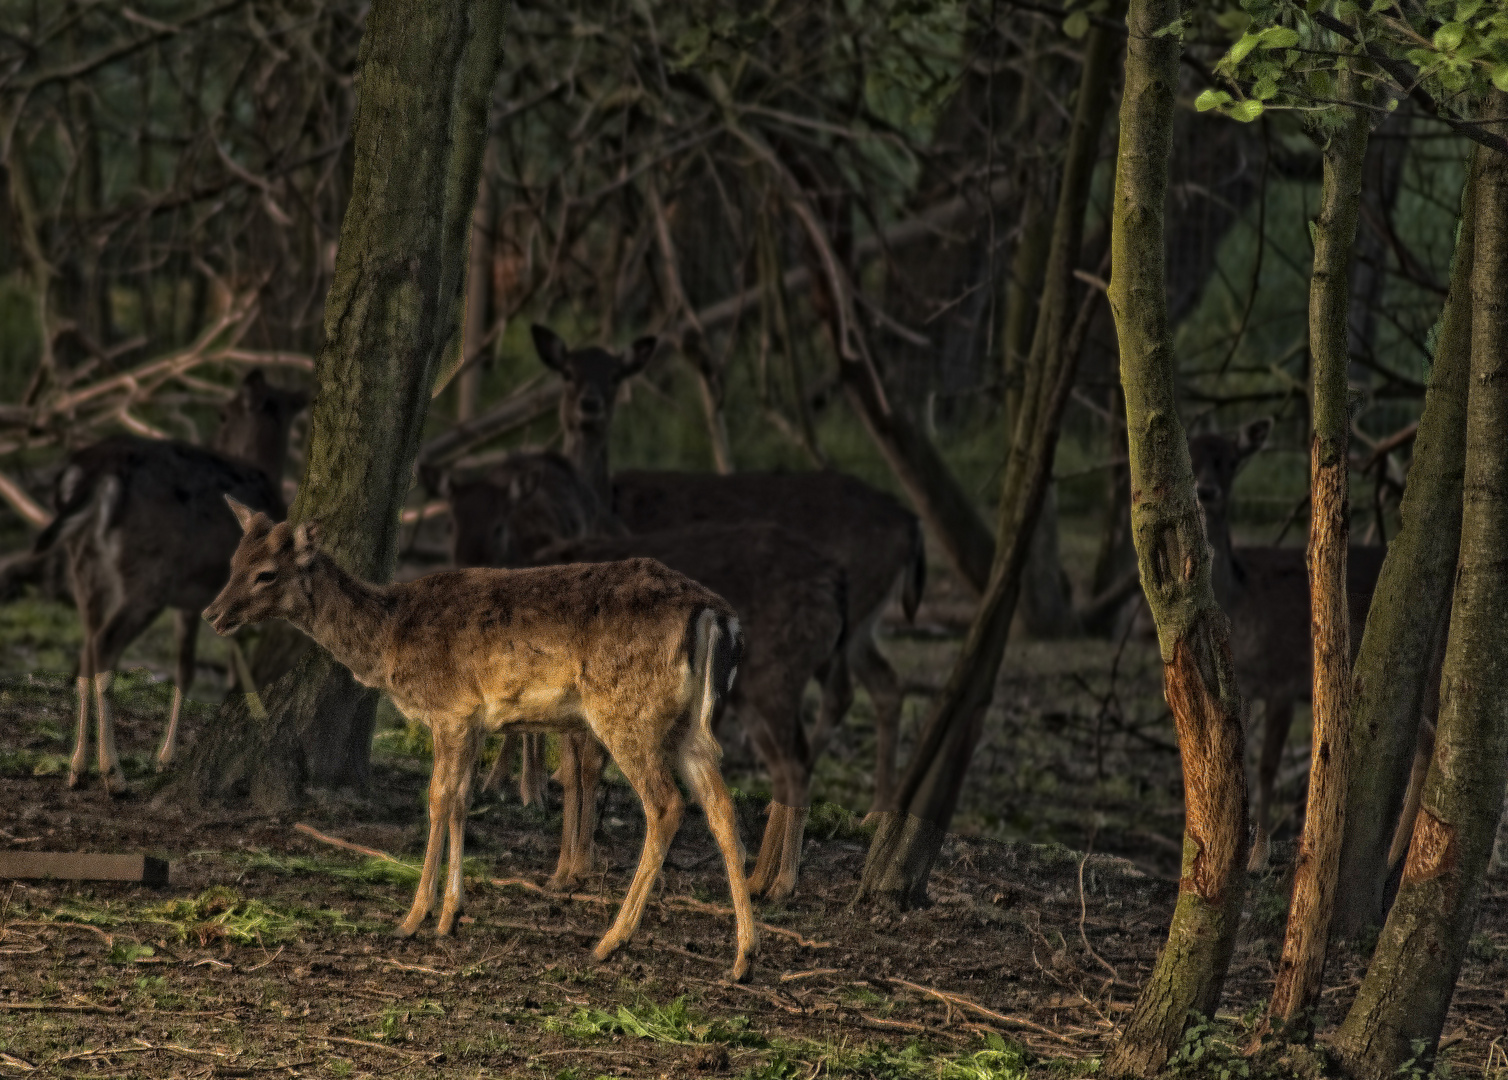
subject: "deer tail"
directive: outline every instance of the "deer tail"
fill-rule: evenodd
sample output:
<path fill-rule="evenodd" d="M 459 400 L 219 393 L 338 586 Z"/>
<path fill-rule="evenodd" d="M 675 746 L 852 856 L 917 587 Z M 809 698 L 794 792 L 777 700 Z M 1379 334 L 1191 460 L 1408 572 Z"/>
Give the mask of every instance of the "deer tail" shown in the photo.
<path fill-rule="evenodd" d="M 32 555 L 41 555 L 51 551 L 59 541 L 72 537 L 88 524 L 89 516 L 86 512 L 92 508 L 101 475 L 87 471 L 77 464 L 67 466 L 59 478 L 57 489 L 57 512 L 53 519 L 33 541 Z M 115 494 L 113 489 L 106 494 Z"/>
<path fill-rule="evenodd" d="M 902 598 L 903 610 L 908 622 L 913 621 L 925 587 L 927 571 L 925 545 L 920 522 L 913 518 L 912 525 L 912 546 L 902 586 Z"/>
<path fill-rule="evenodd" d="M 691 704 L 689 730 L 680 755 L 683 769 L 692 771 L 702 768 L 716 769 L 723 753 L 714 733 L 714 728 L 731 692 L 743 651 L 743 633 L 736 617 L 708 607 L 700 610 L 694 617 L 691 647 L 691 676 L 695 690 Z"/>

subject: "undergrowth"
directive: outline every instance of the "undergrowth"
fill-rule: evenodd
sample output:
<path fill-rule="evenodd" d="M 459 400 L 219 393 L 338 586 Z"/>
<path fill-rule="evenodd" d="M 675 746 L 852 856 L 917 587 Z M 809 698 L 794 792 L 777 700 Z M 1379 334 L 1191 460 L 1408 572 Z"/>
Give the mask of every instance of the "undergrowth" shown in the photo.
<path fill-rule="evenodd" d="M 196 940 L 201 946 L 217 940 L 235 944 L 275 944 L 293 941 L 306 932 L 358 933 L 375 929 L 377 924 L 353 921 L 343 911 L 274 904 L 243 897 L 230 887 L 214 886 L 195 897 L 145 905 L 119 905 L 74 899 L 41 915 L 52 921 L 81 923 L 106 929 L 120 927 L 162 927 L 177 941 Z M 123 944 L 112 949 L 111 960 L 117 963 L 128 963 L 149 952 L 131 952 L 132 946 Z"/>

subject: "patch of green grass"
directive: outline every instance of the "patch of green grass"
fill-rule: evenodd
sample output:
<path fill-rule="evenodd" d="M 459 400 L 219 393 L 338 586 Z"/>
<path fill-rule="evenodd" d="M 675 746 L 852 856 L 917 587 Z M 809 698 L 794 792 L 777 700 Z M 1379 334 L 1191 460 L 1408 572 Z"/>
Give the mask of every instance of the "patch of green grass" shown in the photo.
<path fill-rule="evenodd" d="M 229 854 L 229 858 L 243 860 L 248 869 L 261 870 L 293 877 L 318 875 L 373 884 L 391 884 L 411 887 L 417 884 L 422 870 L 422 859 L 385 859 L 370 857 L 355 862 L 308 856 L 286 856 L 257 851 L 245 855 Z M 469 880 L 486 881 L 492 877 L 492 870 L 480 859 L 466 858 L 463 862 L 464 873 Z"/>
<path fill-rule="evenodd" d="M 626 1036 L 667 1043 L 690 1045 L 714 1042 L 732 1046 L 761 1047 L 769 1045 L 764 1038 L 751 1030 L 747 1018 L 740 1016 L 727 1020 L 709 1020 L 689 1009 L 684 994 L 665 1006 L 642 1000 L 634 1006 L 621 1005 L 612 1013 L 597 1009 L 579 1009 L 567 1018 L 549 1018 L 545 1023 L 546 1029 L 580 1037 L 609 1036 Z"/>
<path fill-rule="evenodd" d="M 406 1041 L 411 1035 L 408 1025 L 412 1023 L 414 1017 L 437 1016 L 445 1016 L 445 1010 L 439 1003 L 431 1000 L 422 1000 L 414 1005 L 395 1004 L 386 1007 L 381 1016 L 379 1029 L 371 1034 L 386 1041 Z"/>
<path fill-rule="evenodd" d="M 425 761 L 431 761 L 433 756 L 432 738 L 429 729 L 417 721 L 408 721 L 405 725 L 378 731 L 373 737 L 373 753 Z"/>
<path fill-rule="evenodd" d="M 216 886 L 195 897 L 142 906 L 114 905 L 108 902 L 95 904 L 83 899 L 73 899 L 38 915 L 44 919 L 102 927 L 141 926 L 166 927 L 177 940 L 184 941 L 194 937 L 203 945 L 214 939 L 236 944 L 279 943 L 296 939 L 303 932 L 316 929 L 345 933 L 364 932 L 376 928 L 377 924 L 353 922 L 340 910 L 274 905 L 242 897 L 232 888 Z M 113 963 L 129 963 L 152 952 L 149 947 L 117 943 L 110 954 Z"/>
<path fill-rule="evenodd" d="M 806 827 L 807 835 L 824 840 L 841 839 L 864 843 L 868 842 L 874 834 L 875 826 L 863 825 L 863 816 L 836 803 L 818 800 L 812 803 Z"/>

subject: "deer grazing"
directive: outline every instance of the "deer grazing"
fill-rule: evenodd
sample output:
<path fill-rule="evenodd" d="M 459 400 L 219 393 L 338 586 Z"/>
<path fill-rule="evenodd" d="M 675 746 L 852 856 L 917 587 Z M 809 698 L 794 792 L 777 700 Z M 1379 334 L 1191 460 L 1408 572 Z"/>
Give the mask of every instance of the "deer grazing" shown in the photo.
<path fill-rule="evenodd" d="M 281 478 L 290 424 L 307 399 L 304 394 L 272 387 L 255 368 L 223 411 L 214 450 L 179 441 L 116 435 L 73 452 L 58 478 L 55 495 L 56 517 L 36 539 L 32 551 L 40 557 L 62 543 L 84 636 L 77 679 L 78 721 L 68 786 L 78 786 L 87 775 L 90 699 L 94 699 L 99 774 L 107 794 L 122 795 L 127 788 L 115 746 L 109 689 L 121 654 L 166 608 L 174 608 L 177 651 L 175 689 L 165 736 L 156 760 L 159 770 L 174 760 L 182 701 L 193 681 L 199 612 L 223 585 L 240 533 L 222 498 L 226 493 L 266 513 L 282 516 Z"/>
<path fill-rule="evenodd" d="M 715 593 L 650 559 L 526 569 L 470 569 L 436 573 L 405 583 L 376 586 L 351 576 L 320 548 L 317 524 L 293 526 L 231 502 L 244 533 L 231 561 L 230 580 L 203 614 L 221 635 L 269 617 L 287 620 L 325 648 L 363 684 L 386 691 L 402 714 L 429 727 L 434 745 L 428 840 L 416 897 L 397 933 L 412 936 L 436 906 L 440 857 L 448 844 L 448 867 L 436 931 L 448 935 L 461 909 L 464 827 L 477 754 L 485 734 L 503 729 L 588 733 L 607 748 L 644 806 L 646 834 L 639 865 L 614 923 L 594 951 L 603 960 L 628 940 L 637 926 L 684 810 L 671 770 L 678 772 L 703 807 L 725 861 L 738 926 L 734 977 L 746 978 L 758 942 L 731 798 L 718 770 L 720 750 L 712 729 L 735 678 L 743 636 L 733 609 Z"/>
<path fill-rule="evenodd" d="M 707 474 L 631 470 L 608 476 L 608 435 L 613 403 L 624 380 L 643 368 L 654 351 L 654 339 L 638 339 L 625 358 L 594 348 L 572 350 L 548 328 L 533 326 L 533 340 L 542 362 L 562 375 L 566 384 L 559 404 L 564 456 L 575 464 L 603 502 L 631 533 L 661 532 L 697 524 L 741 525 L 752 522 L 772 522 L 809 542 L 843 568 L 847 584 L 847 666 L 873 699 L 876 717 L 875 811 L 890 809 L 895 797 L 897 738 L 903 697 L 896 673 L 875 644 L 874 631 L 880 615 L 899 584 L 904 614 L 912 619 L 925 583 L 925 553 L 918 519 L 891 497 L 855 478 L 834 472 Z M 825 695 L 821 729 L 832 731 L 852 700 L 844 680 L 843 692 Z"/>
<path fill-rule="evenodd" d="M 1296 702 L 1312 697 L 1312 658 L 1309 585 L 1305 551 L 1300 547 L 1234 546 L 1229 518 L 1231 491 L 1237 473 L 1266 442 L 1274 422 L 1268 417 L 1244 424 L 1234 438 L 1221 434 L 1201 434 L 1188 439 L 1197 492 L 1205 514 L 1207 534 L 1213 553 L 1212 575 L 1216 596 L 1231 622 L 1231 644 L 1238 685 L 1248 699 L 1265 701 L 1264 731 L 1258 758 L 1253 817 L 1259 835 L 1251 856 L 1255 866 L 1265 861 L 1273 793 Z M 1348 553 L 1348 596 L 1353 655 L 1359 643 L 1386 549 L 1352 546 Z"/>

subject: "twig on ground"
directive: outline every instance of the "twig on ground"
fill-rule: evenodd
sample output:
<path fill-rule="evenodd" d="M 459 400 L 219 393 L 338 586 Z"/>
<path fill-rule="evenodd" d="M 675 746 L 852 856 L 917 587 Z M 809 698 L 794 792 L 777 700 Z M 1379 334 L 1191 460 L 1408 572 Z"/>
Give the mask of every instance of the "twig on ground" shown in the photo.
<path fill-rule="evenodd" d="M 944 991 L 911 982 L 904 979 L 896 978 L 892 981 L 918 992 L 935 997 L 947 1004 L 970 1010 L 995 1020 L 1028 1028 L 1064 1042 L 1072 1041 L 1052 1029 L 1030 1020 L 997 1012 L 986 1007 L 961 994 Z"/>
<path fill-rule="evenodd" d="M 375 1042 L 347 1037 L 328 1035 L 314 1036 L 319 1040 L 332 1043 L 357 1046 L 380 1051 L 414 1060 L 432 1060 L 443 1056 L 443 1053 L 418 1051 L 410 1050 Z"/>

